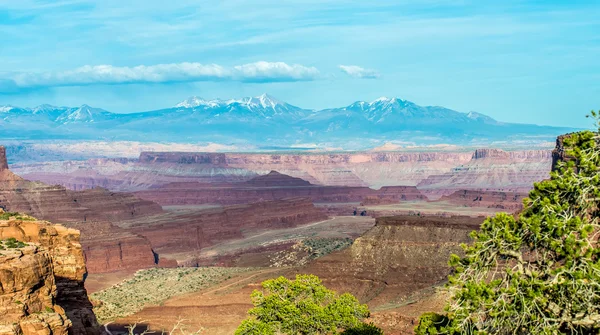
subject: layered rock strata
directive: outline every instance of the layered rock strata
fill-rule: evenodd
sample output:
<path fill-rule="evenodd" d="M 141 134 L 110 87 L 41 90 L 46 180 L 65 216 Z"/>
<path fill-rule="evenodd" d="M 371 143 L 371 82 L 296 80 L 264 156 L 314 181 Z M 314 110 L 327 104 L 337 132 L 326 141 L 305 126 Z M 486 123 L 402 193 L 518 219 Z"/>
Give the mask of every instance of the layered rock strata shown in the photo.
<path fill-rule="evenodd" d="M 532 188 L 533 183 L 548 178 L 552 162 L 552 152 L 536 150 L 508 152 L 496 149 L 479 149 L 474 152 L 469 162 L 457 166 L 442 174 L 432 174 L 418 183 L 417 188 L 431 199 L 437 199 L 442 196 L 451 194 L 457 191 L 467 189 L 472 190 L 495 191 L 526 193 Z"/>
<path fill-rule="evenodd" d="M 242 183 L 210 183 L 206 184 L 194 183 L 179 183 L 169 184 L 162 187 L 134 193 L 140 198 L 166 205 L 221 204 L 225 205 L 232 204 L 240 204 L 258 201 L 265 201 L 276 200 L 291 197 L 306 197 L 317 203 L 349 203 L 354 202 L 359 203 L 366 198 L 376 199 L 391 202 L 427 200 L 415 186 L 395 186 L 383 187 L 378 190 L 365 187 L 328 186 L 314 185 L 302 179 L 285 175 L 272 170 L 269 174 L 257 177 Z"/>
<path fill-rule="evenodd" d="M 5 249 L 0 252 L 0 334 L 68 334 L 101 334 L 100 329 L 92 310 L 84 285 L 86 270 L 83 253 L 79 240 L 79 232 L 75 230 L 26 217 L 11 217 L 6 220 L 0 220 L 0 240 L 14 239 L 26 244 L 22 247 L 8 246 L 4 243 Z"/>
<path fill-rule="evenodd" d="M 484 218 L 458 217 L 447 218 L 430 216 L 398 216 L 378 218 L 375 226 L 361 237 L 355 240 L 351 247 L 318 259 L 309 266 L 298 271 L 302 273 L 314 273 L 324 280 L 325 284 L 338 290 L 352 292 L 362 301 L 374 306 L 398 303 L 414 292 L 445 281 L 450 271 L 448 261 L 451 254 L 461 252 L 460 244 L 470 242 L 469 233 L 479 227 Z"/>
<path fill-rule="evenodd" d="M 179 212 L 158 215 L 148 219 L 133 220 L 122 222 L 121 227 L 144 237 L 150 241 L 154 250 L 160 254 L 173 255 L 173 254 L 198 255 L 203 248 L 214 245 L 222 241 L 242 238 L 245 233 L 268 229 L 287 228 L 309 223 L 322 221 L 327 219 L 327 215 L 316 208 L 310 200 L 305 198 L 289 198 L 273 201 L 267 201 L 248 204 Z"/>
<path fill-rule="evenodd" d="M 61 186 L 51 186 L 38 182 L 31 182 L 23 179 L 8 170 L 4 147 L 0 147 L 0 208 L 14 212 L 22 212 L 46 220 L 63 223 L 82 231 L 82 241 L 88 266 L 91 273 L 116 271 L 126 269 L 136 269 L 156 266 L 160 257 L 153 252 L 150 242 L 145 238 L 122 229 L 112 224 L 115 222 L 163 213 L 161 206 L 155 203 L 140 199 L 129 193 L 118 193 L 99 188 L 82 191 L 70 191 Z"/>

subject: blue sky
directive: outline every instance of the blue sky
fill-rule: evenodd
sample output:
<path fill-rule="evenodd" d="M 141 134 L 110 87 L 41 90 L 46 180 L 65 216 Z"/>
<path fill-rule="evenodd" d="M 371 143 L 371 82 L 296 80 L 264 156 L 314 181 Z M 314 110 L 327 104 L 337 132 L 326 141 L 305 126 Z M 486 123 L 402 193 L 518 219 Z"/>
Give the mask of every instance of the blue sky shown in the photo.
<path fill-rule="evenodd" d="M 282 100 L 305 108 L 320 108 L 344 106 L 358 100 L 373 100 L 381 96 L 398 97 L 423 105 L 439 105 L 465 112 L 477 111 L 503 121 L 568 126 L 589 126 L 584 114 L 600 106 L 600 1 L 560 1 L 356 0 L 224 0 L 214 1 L 170 0 L 56 0 L 0 0 L 0 103 L 28 107 L 46 103 L 72 106 L 86 104 L 116 112 L 130 112 L 165 108 L 195 94 L 207 99 L 253 96 L 266 92 Z"/>

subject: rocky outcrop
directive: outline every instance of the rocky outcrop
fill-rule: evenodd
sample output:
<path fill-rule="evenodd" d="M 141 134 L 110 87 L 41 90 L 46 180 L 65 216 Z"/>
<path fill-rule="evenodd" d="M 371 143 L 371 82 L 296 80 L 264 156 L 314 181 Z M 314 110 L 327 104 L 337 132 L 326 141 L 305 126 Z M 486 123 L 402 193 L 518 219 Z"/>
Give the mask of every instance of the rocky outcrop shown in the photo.
<path fill-rule="evenodd" d="M 304 180 L 300 178 L 296 178 L 282 174 L 276 171 L 271 171 L 266 175 L 260 176 L 253 178 L 244 184 L 250 185 L 256 187 L 294 187 L 311 186 L 310 182 Z"/>
<path fill-rule="evenodd" d="M 71 324 L 62 308 L 56 304 L 57 291 L 50 257 L 46 251 L 35 244 L 29 244 L 24 247 L 0 251 L 0 334 L 4 335 L 21 334 L 29 335 L 48 334 L 67 335 Z"/>
<path fill-rule="evenodd" d="M 527 197 L 529 193 L 523 192 L 510 192 L 492 191 L 470 190 L 459 190 L 447 196 L 443 196 L 438 200 L 449 202 L 461 206 L 495 208 L 511 212 L 519 211 L 523 208 L 523 199 Z"/>
<path fill-rule="evenodd" d="M 327 285 L 340 291 L 350 291 L 362 301 L 374 305 L 399 303 L 409 295 L 417 291 L 445 281 L 450 271 L 447 263 L 451 254 L 461 252 L 460 244 L 470 242 L 469 233 L 479 227 L 484 218 L 456 217 L 447 218 L 430 216 L 398 216 L 377 218 L 376 226 L 355 241 L 350 248 L 320 258 L 307 267 L 299 270 L 300 273 L 312 273 L 318 275 Z"/>
<path fill-rule="evenodd" d="M 66 334 L 68 329 L 69 334 L 101 334 L 84 286 L 84 280 L 86 272 L 83 253 L 79 240 L 79 232 L 75 230 L 26 217 L 11 217 L 6 220 L 0 220 L 0 240 L 14 239 L 18 241 L 25 242 L 26 246 L 21 248 L 6 248 L 0 251 L 0 297 L 2 301 L 0 309 L 0 334 Z"/>
<path fill-rule="evenodd" d="M 0 171 L 7 170 L 8 168 L 8 164 L 6 154 L 6 150 L 5 148 L 0 146 Z"/>
<path fill-rule="evenodd" d="M 573 157 L 568 156 L 566 153 L 565 142 L 564 144 L 565 139 L 569 138 L 571 134 L 567 134 L 558 136 L 556 141 L 556 145 L 552 152 L 552 171 L 556 170 L 558 162 L 567 162 L 573 159 Z"/>

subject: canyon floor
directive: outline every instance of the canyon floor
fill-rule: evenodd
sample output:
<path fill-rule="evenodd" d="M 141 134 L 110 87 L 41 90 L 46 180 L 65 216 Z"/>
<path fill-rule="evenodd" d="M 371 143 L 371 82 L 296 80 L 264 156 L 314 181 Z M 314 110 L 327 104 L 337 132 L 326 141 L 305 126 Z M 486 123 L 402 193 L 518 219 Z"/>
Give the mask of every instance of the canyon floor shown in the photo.
<path fill-rule="evenodd" d="M 212 286 L 194 292 L 177 295 L 153 305 L 149 305 L 134 314 L 107 322 L 107 326 L 114 335 L 124 331 L 126 327 L 137 323 L 139 331 L 148 328 L 155 330 L 169 330 L 181 320 L 189 331 L 202 329 L 204 334 L 226 335 L 233 334 L 243 319 L 247 318 L 247 312 L 252 306 L 250 296 L 253 290 L 260 289 L 260 282 L 274 277 L 290 275 L 290 268 L 261 268 L 246 272 L 242 272 Z M 402 303 L 375 305 L 370 306 L 372 313 L 370 321 L 374 322 L 384 329 L 386 334 L 393 335 L 399 335 L 410 334 L 420 315 L 425 312 L 436 311 L 442 311 L 446 297 L 439 287 L 433 286 L 407 297 Z"/>

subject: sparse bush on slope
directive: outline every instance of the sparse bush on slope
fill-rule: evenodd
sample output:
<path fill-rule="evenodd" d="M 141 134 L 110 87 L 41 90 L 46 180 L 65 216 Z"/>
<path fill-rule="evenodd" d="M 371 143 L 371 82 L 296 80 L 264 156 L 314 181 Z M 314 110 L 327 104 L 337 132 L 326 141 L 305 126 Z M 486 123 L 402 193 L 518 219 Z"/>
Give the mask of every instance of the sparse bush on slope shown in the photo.
<path fill-rule="evenodd" d="M 231 268 L 209 267 L 202 267 L 198 268 L 186 268 L 164 269 L 159 268 L 140 270 L 131 278 L 109 288 L 91 295 L 92 299 L 101 303 L 93 309 L 99 321 L 103 323 L 121 317 L 132 315 L 146 306 L 159 304 L 174 296 L 201 290 L 226 280 L 235 274 L 252 270 L 248 268 Z"/>
<path fill-rule="evenodd" d="M 599 217 L 600 191 L 600 159 L 599 134 L 589 131 L 569 135 L 564 140 L 566 162 L 559 162 L 550 179 L 535 184 L 524 204 L 524 209 L 517 219 L 510 215 L 502 213 L 487 219 L 479 232 L 473 232 L 474 244 L 464 247 L 465 257 L 453 255 L 450 262 L 456 272 L 449 278 L 448 288 L 452 297 L 447 307 L 447 315 L 424 314 L 415 330 L 417 335 L 432 334 L 598 334 L 600 330 L 600 246 L 598 240 L 600 233 Z M 591 114 L 598 121 L 598 114 Z"/>

